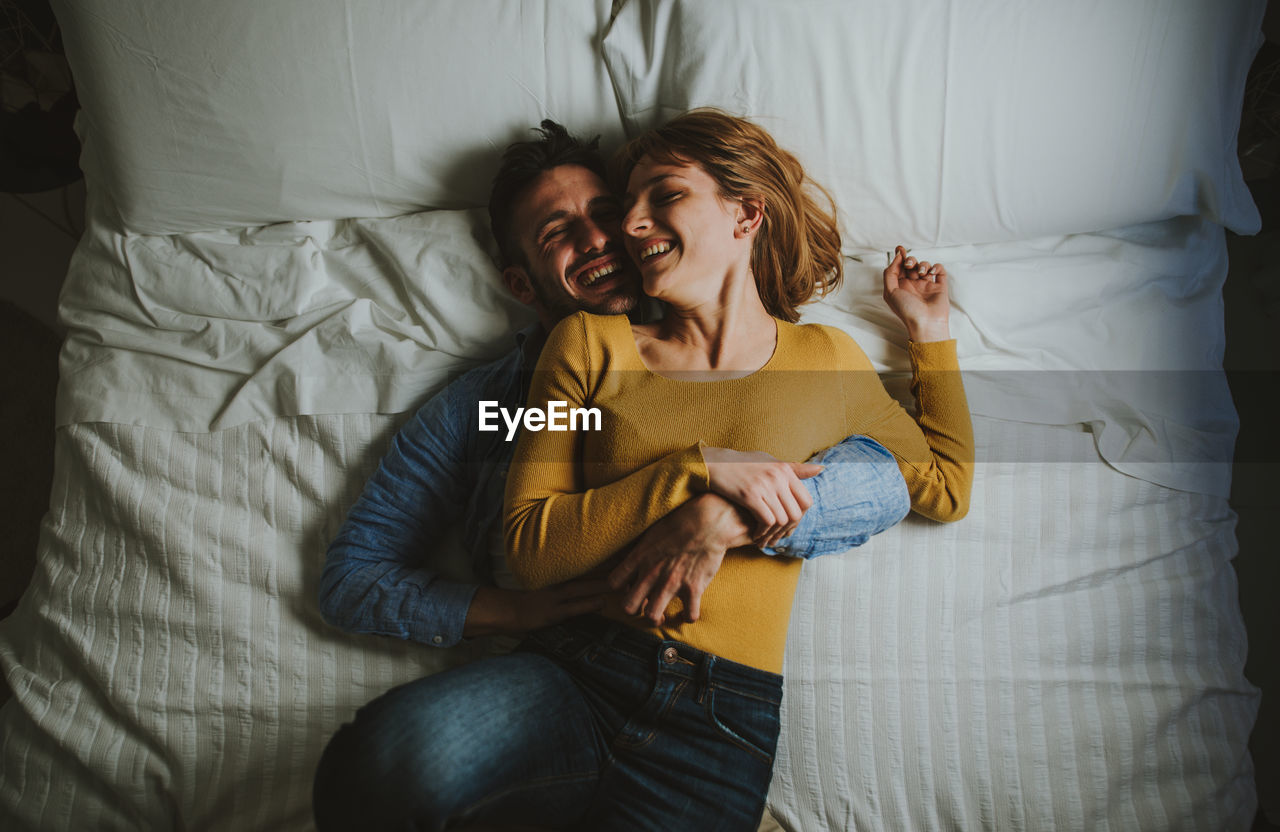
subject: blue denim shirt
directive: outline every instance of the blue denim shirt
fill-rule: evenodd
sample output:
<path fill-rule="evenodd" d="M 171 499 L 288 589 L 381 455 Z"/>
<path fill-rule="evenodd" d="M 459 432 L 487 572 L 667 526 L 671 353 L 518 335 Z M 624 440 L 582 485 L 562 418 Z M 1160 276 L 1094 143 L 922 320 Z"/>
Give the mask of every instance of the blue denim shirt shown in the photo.
<path fill-rule="evenodd" d="M 457 525 L 473 572 L 479 578 L 492 579 L 490 540 L 500 540 L 505 477 L 516 443 L 506 441 L 506 430 L 479 431 L 478 402 L 489 399 L 512 411 L 526 403 L 529 372 L 543 341 L 536 325 L 518 334 L 516 348 L 505 357 L 464 374 L 426 402 L 403 426 L 327 551 L 319 592 L 321 614 L 327 622 L 349 632 L 386 635 L 434 646 L 451 646 L 459 642 L 469 605 L 478 585 L 444 577 L 438 556 L 440 540 Z M 866 436 L 853 436 L 814 457 L 826 469 L 804 482 L 815 501 L 793 534 L 765 552 L 770 555 L 809 558 L 846 551 L 900 521 L 909 511 L 909 494 L 895 459 L 883 446 Z"/>

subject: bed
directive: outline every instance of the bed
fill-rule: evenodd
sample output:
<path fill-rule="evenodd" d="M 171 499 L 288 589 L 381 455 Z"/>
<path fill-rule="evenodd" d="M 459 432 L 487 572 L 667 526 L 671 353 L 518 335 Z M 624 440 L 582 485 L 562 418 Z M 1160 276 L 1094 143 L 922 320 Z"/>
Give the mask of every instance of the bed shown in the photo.
<path fill-rule="evenodd" d="M 610 144 L 691 106 L 713 104 L 760 120 L 830 188 L 840 208 L 848 279 L 804 316 L 848 330 L 906 402 L 904 334 L 878 298 L 885 251 L 901 242 L 953 274 L 953 324 L 974 417 L 978 463 L 969 517 L 945 527 L 912 517 L 856 550 L 805 565 L 788 638 L 783 732 L 768 805 L 785 830 L 1249 829 L 1257 805 L 1248 742 L 1260 696 L 1243 675 L 1246 643 L 1233 568 L 1235 518 L 1227 503 L 1236 418 L 1222 372 L 1225 229 L 1253 234 L 1260 224 L 1234 155 L 1244 77 L 1260 38 L 1262 0 L 1141 0 L 1104 4 L 845 0 L 292 0 L 58 2 L 54 2 L 83 109 L 77 118 L 88 192 L 87 223 L 64 286 L 55 473 L 32 586 L 0 629 L 0 664 L 12 696 L 0 710 L 0 826 L 6 829 L 309 830 L 311 774 L 328 736 L 362 704 L 392 686 L 494 650 L 481 640 L 448 651 L 332 630 L 321 621 L 315 598 L 325 547 L 403 418 L 453 376 L 508 349 L 510 333 L 531 317 L 501 289 L 482 207 L 499 151 L 546 116 Z"/>

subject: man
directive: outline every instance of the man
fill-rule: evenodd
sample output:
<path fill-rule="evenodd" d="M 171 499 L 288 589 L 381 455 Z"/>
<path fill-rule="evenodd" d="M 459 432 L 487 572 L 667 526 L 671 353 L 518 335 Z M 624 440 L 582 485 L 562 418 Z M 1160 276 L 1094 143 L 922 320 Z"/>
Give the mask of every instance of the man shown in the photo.
<path fill-rule="evenodd" d="M 501 431 L 479 431 L 479 401 L 492 401 L 511 412 L 525 403 L 529 377 L 547 333 L 560 318 L 580 309 L 608 315 L 634 311 L 640 298 L 639 277 L 620 245 L 620 204 L 604 183 L 603 164 L 593 143 L 581 144 L 556 123 L 544 121 L 541 139 L 513 145 L 507 152 L 490 201 L 491 222 L 504 264 L 503 279 L 514 296 L 537 310 L 539 323 L 517 335 L 517 348 L 497 361 L 469 372 L 428 401 L 404 426 L 328 551 L 320 589 L 320 608 L 327 622 L 350 632 L 381 634 L 444 647 L 475 636 L 518 634 L 601 608 L 607 586 L 599 580 L 582 580 L 540 591 L 520 591 L 503 579 L 501 517 L 504 478 L 515 444 Z M 811 557 L 845 551 L 899 521 L 909 511 L 909 497 L 892 455 L 867 437 L 850 437 L 823 456 L 824 471 L 804 481 L 815 500 L 790 537 L 764 550 L 775 556 Z M 629 587 L 628 611 L 644 610 L 653 621 L 676 595 L 693 607 L 726 549 L 751 542 L 750 530 L 739 511 L 725 499 L 708 492 L 689 502 L 650 530 L 615 570 L 612 582 Z M 442 577 L 431 553 L 446 530 L 458 522 L 474 572 L 506 584 L 464 583 Z M 819 467 L 787 466 L 809 475 Z"/>
<path fill-rule="evenodd" d="M 498 361 L 471 371 L 429 400 L 404 426 L 329 549 L 319 592 L 325 620 L 351 632 L 384 634 L 442 647 L 479 635 L 552 632 L 555 623 L 601 609 L 609 591 L 622 591 L 625 610 L 659 623 L 673 598 L 683 601 L 682 614 L 695 618 L 698 600 L 729 548 L 755 543 L 758 535 L 735 506 L 713 493 L 700 494 L 651 527 L 614 565 L 607 581 L 582 579 L 536 592 L 443 578 L 431 551 L 445 529 L 459 522 L 474 572 L 501 580 L 503 478 L 515 447 L 503 431 L 481 431 L 479 402 L 494 402 L 512 412 L 525 403 L 529 377 L 547 333 L 562 317 L 579 309 L 614 314 L 634 311 L 640 297 L 638 278 L 622 248 L 618 199 L 607 189 L 595 143 L 581 144 L 552 122 L 543 121 L 542 139 L 515 144 L 507 152 L 490 200 L 491 221 L 504 263 L 503 279 L 514 296 L 535 308 L 540 322 L 518 335 L 516 349 Z M 559 827 L 577 822 L 597 791 L 600 749 L 585 726 L 561 707 L 578 695 L 557 666 L 542 655 L 522 651 L 402 685 L 373 701 L 332 739 L 317 771 L 314 807 L 319 828 L 443 828 L 446 820 Z M 910 501 L 896 461 L 881 445 L 864 437 L 851 437 L 824 453 L 821 466 L 755 460 L 781 479 L 803 477 L 813 501 L 784 508 L 786 537 L 762 549 L 772 556 L 810 557 L 846 550 L 906 516 Z M 590 650 L 560 641 L 565 650 L 590 662 Z"/>

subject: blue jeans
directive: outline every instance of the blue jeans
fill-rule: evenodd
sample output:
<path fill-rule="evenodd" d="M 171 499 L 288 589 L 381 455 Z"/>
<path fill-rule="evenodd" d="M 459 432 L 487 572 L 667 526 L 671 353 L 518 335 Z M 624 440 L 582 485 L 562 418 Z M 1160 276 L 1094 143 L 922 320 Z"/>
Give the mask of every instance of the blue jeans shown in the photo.
<path fill-rule="evenodd" d="M 527 639 L 515 653 L 469 664 L 395 688 L 362 708 L 329 742 L 317 771 L 313 803 L 318 829 L 441 830 L 452 824 L 529 825 L 558 829 L 608 830 L 755 830 L 762 814 L 778 735 L 782 677 L 736 663 L 590 615 L 543 630 Z"/>

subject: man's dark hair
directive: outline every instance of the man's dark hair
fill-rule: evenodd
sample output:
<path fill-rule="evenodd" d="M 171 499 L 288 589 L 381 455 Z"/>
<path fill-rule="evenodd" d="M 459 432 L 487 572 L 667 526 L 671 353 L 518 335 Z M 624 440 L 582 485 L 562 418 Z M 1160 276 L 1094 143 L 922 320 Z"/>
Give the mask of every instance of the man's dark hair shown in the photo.
<path fill-rule="evenodd" d="M 605 179 L 605 163 L 598 149 L 599 135 L 586 143 L 569 134 L 565 127 L 546 118 L 537 130 L 542 137 L 512 144 L 504 152 L 501 165 L 494 179 L 489 201 L 489 209 L 491 228 L 498 245 L 502 266 L 512 265 L 529 266 L 511 226 L 516 201 L 538 176 L 549 170 L 568 164 L 581 166 Z"/>

